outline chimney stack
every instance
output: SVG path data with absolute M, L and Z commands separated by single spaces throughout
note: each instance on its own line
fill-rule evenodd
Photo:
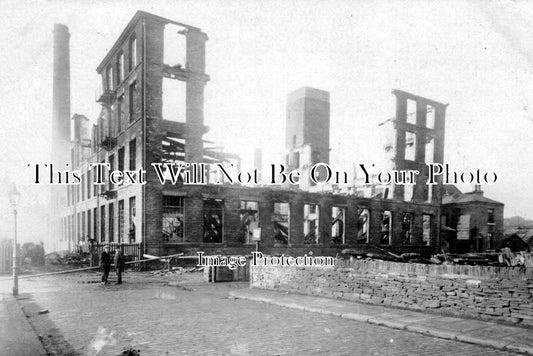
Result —
M 67 26 L 60 24 L 55 24 L 53 33 L 54 39 L 53 78 L 53 107 L 52 130 L 52 148 L 51 146 L 52 162 L 60 165 L 60 169 L 64 167 L 64 164 L 70 162 L 70 64 L 69 44 L 70 36 Z
M 71 163 L 70 142 L 70 69 L 69 46 L 70 35 L 67 26 L 55 23 L 53 33 L 53 107 L 51 145 L 51 163 L 53 163 L 55 170 L 63 170 L 66 168 L 65 164 Z M 50 221 L 48 232 L 47 241 L 51 249 L 56 250 L 66 249 L 71 250 L 75 235 L 75 233 L 64 233 L 67 239 L 66 243 L 60 241 L 58 232 L 61 231 L 61 207 L 66 206 L 68 199 L 67 185 L 50 185 L 50 204 L 49 217 Z

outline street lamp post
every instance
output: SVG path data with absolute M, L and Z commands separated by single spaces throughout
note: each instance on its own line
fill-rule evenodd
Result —
M 13 209 L 14 219 L 14 233 L 13 256 L 13 295 L 16 296 L 18 295 L 18 275 L 17 252 L 17 209 L 20 197 L 21 194 L 17 191 L 15 185 L 9 194 L 10 203 Z

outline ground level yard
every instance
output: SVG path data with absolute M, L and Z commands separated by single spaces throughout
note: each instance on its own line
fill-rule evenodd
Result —
M 48 351 L 57 355 L 118 355 L 125 349 L 139 349 L 141 355 L 306 355 L 314 354 L 333 355 L 511 355 L 512 353 L 492 349 L 339 318 L 252 301 L 228 298 L 228 291 L 239 288 L 247 288 L 248 283 L 228 283 L 208 284 L 203 282 L 201 273 L 190 273 L 156 276 L 146 273 L 126 273 L 123 285 L 100 286 L 98 273 L 79 273 L 20 280 L 21 297 L 19 302 Z M 0 282 L 4 294 L 10 290 L 9 281 Z

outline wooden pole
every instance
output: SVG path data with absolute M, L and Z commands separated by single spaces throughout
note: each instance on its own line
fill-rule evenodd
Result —
M 54 275 L 71 273 L 92 270 L 101 268 L 98 265 L 93 267 L 88 267 L 69 270 L 61 271 L 36 274 L 25 275 L 19 276 L 19 279 L 24 278 L 30 278 L 37 277 Z M 150 261 L 154 261 L 163 259 L 174 258 L 182 259 L 193 258 L 198 258 L 198 256 L 183 256 L 183 252 L 179 254 L 177 254 L 159 257 L 150 258 L 142 260 L 125 262 L 125 264 L 131 264 L 142 263 Z M 11 280 L 9 279 L 1 279 L 4 280 Z

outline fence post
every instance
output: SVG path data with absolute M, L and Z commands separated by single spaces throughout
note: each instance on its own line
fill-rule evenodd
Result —
M 143 258 L 144 244 L 146 243 L 143 241 L 142 240 L 139 244 L 138 252 L 139 258 L 139 260 L 142 260 Z M 144 271 L 146 270 L 146 263 L 141 263 L 143 264 L 139 264 L 138 267 L 139 270 Z

